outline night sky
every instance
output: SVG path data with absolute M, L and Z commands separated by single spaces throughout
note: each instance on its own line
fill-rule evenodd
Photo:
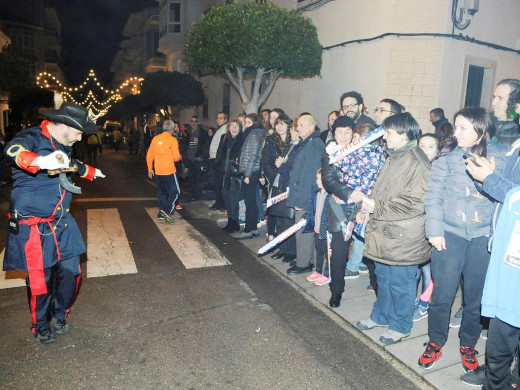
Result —
M 99 79 L 106 85 L 111 81 L 113 75 L 109 71 L 110 66 L 119 48 L 119 44 L 123 38 L 121 32 L 130 14 L 151 6 L 158 6 L 157 0 L 49 0 L 45 2 L 50 6 L 56 8 L 62 26 L 62 55 L 65 61 L 64 72 L 68 78 L 70 86 L 79 84 L 87 77 L 90 69 L 94 69 Z

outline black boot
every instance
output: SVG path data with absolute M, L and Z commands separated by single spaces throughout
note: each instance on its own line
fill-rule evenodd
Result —
M 232 233 L 240 231 L 240 225 L 238 221 L 239 220 L 231 220 L 229 228 L 225 232 Z
M 227 223 L 221 230 L 226 231 L 230 228 L 232 221 L 231 217 L 230 219 L 229 217 Z
M 342 297 L 342 294 L 335 294 L 333 292 L 329 301 L 329 306 L 333 308 L 336 308 L 340 306 L 340 302 Z

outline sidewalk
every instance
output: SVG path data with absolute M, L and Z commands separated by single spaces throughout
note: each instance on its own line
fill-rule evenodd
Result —
M 375 351 L 387 351 L 416 375 L 421 377 L 437 389 L 450 390 L 467 390 L 475 387 L 463 384 L 460 380 L 460 376 L 464 374 L 459 353 L 459 347 L 458 328 L 450 328 L 448 341 L 443 348 L 443 356 L 431 369 L 427 370 L 420 368 L 417 363 L 420 356 L 425 348 L 424 344 L 428 342 L 428 320 L 424 319 L 414 323 L 411 335 L 402 341 L 393 345 L 385 346 L 379 341 L 379 337 L 385 332 L 386 328 L 377 328 L 363 332 L 358 330 L 354 325 L 359 321 L 369 317 L 376 295 L 365 288 L 369 285 L 368 274 L 361 274 L 358 279 L 347 280 L 340 308 L 332 309 L 327 305 L 330 298 L 330 291 L 328 285 L 322 286 L 317 286 L 305 280 L 308 274 L 289 276 L 286 272 L 289 266 L 279 260 L 272 260 L 269 254 L 257 258 L 274 270 L 279 272 L 281 277 L 288 279 L 297 286 L 308 299 L 317 301 L 324 311 L 333 312 L 343 320 L 351 324 L 354 332 L 358 332 L 360 337 L 367 337 L 374 343 Z M 209 210 L 209 206 L 214 202 L 191 202 L 188 207 L 192 211 L 223 226 L 227 220 L 223 213 Z M 260 237 L 240 241 L 254 253 L 266 243 L 266 225 L 260 228 Z M 479 352 L 479 362 L 483 364 L 485 357 L 485 340 L 479 338 L 475 349 Z M 452 313 L 456 312 L 460 306 L 460 287 L 452 308 Z

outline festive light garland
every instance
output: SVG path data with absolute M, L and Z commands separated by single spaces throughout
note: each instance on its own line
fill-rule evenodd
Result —
M 75 87 L 67 87 L 54 76 L 47 72 L 43 72 L 38 75 L 36 79 L 36 84 L 42 88 L 49 89 L 61 94 L 62 101 L 70 101 L 76 104 L 86 107 L 89 111 L 89 115 L 94 121 L 107 113 L 112 104 L 122 99 L 121 94 L 126 87 L 130 86 L 134 89 L 131 93 L 141 93 L 137 86 L 145 79 L 138 77 L 131 77 L 123 82 L 116 90 L 111 90 L 101 85 L 96 76 L 94 70 L 90 70 L 88 76 L 82 83 Z M 86 88 L 92 84 L 108 98 L 103 101 L 99 101 L 92 89 L 89 89 L 85 97 Z M 84 96 L 83 100 L 74 97 L 73 93 Z

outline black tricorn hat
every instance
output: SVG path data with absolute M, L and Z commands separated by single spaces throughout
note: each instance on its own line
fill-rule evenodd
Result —
M 89 118 L 87 109 L 74 103 L 65 102 L 57 109 L 44 111 L 42 114 L 49 121 L 61 123 L 89 134 L 95 134 L 97 131 L 97 127 L 90 117 Z

